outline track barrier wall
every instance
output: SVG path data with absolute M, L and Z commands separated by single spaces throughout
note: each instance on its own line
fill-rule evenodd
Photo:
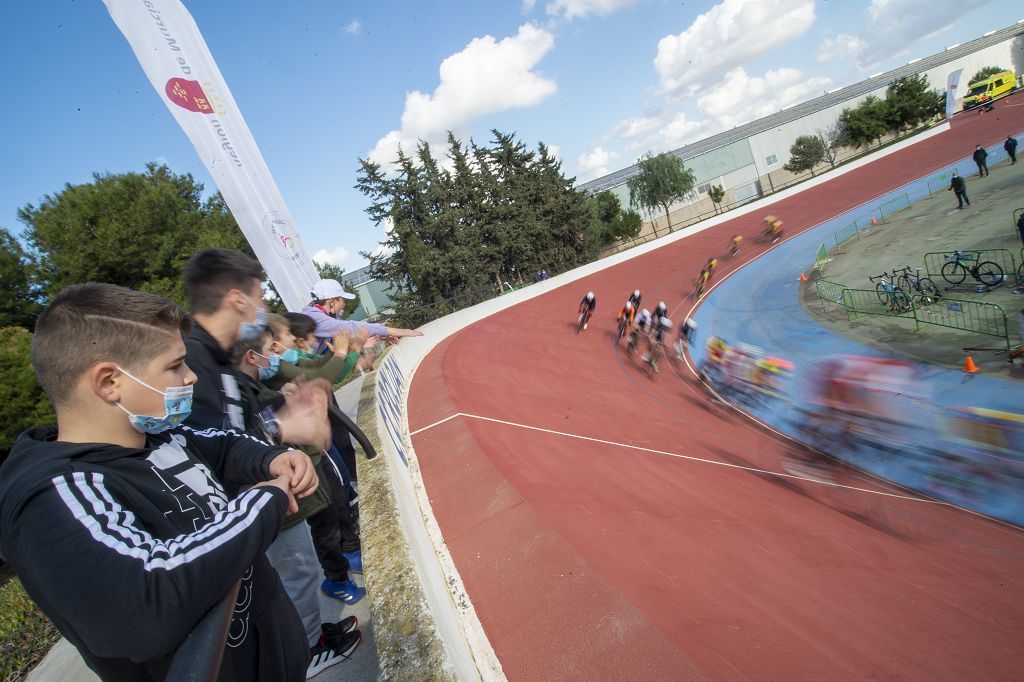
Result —
M 970 267 L 986 261 L 995 263 L 1001 267 L 1006 281 L 1011 281 L 1015 277 L 1017 262 L 1012 252 L 1006 249 L 985 249 L 983 250 L 961 250 L 962 260 Z M 955 257 L 955 252 L 929 252 L 924 255 L 924 264 L 927 277 L 941 277 L 943 266 Z M 968 275 L 968 281 L 974 282 L 973 278 Z
M 857 222 L 853 221 L 839 229 L 834 234 L 834 240 L 837 248 L 838 248 L 851 241 L 859 238 L 859 232 Z

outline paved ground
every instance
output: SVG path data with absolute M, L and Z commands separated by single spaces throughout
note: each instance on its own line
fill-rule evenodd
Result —
M 821 277 L 853 288 L 875 289 L 868 278 L 898 266 L 924 267 L 923 253 L 976 249 L 1009 249 L 1019 264 L 1021 244 L 1014 231 L 1012 217 L 1014 209 L 1024 207 L 1024 162 L 1011 167 L 1007 160 L 991 167 L 991 176 L 979 179 L 965 166 L 959 169 L 966 177 L 972 206 L 959 211 L 952 193 L 943 190 L 933 197 L 914 203 L 909 209 L 891 216 L 886 223 L 868 229 L 857 239 L 832 253 Z M 812 287 L 807 287 L 802 298 L 809 311 L 822 324 L 832 331 L 891 353 L 943 366 L 963 368 L 965 357 L 962 347 L 1000 347 L 996 338 L 927 325 L 915 332 L 913 322 L 881 317 L 862 317 L 849 322 L 842 309 L 834 305 L 821 305 Z M 1013 294 L 1014 284 L 1011 278 L 1002 286 L 983 293 L 976 292 L 977 284 L 969 277 L 964 285 L 943 293 L 946 298 L 983 301 L 999 305 L 1008 314 L 1011 340 L 1015 346 L 1019 338 L 1018 316 L 1024 305 L 1024 296 Z M 975 352 L 972 357 L 985 372 L 1008 378 L 1024 379 L 1024 367 L 1007 364 L 1005 353 Z M 951 286 L 938 275 L 931 277 L 939 289 Z
M 828 487 L 782 473 L 785 441 L 747 419 L 712 406 L 684 368 L 668 366 L 656 379 L 643 376 L 612 344 L 614 309 L 638 285 L 650 301 L 663 297 L 680 315 L 690 307 L 679 296 L 709 253 L 722 253 L 731 233 L 754 234 L 759 218 L 736 219 L 487 318 L 443 342 L 422 362 L 410 386 L 409 423 L 427 489 L 445 539 L 495 651 L 510 679 L 856 679 L 886 677 L 921 679 L 1012 678 L 1019 666 L 1024 617 L 1024 532 L 926 499 L 868 476 L 851 474 L 842 486 Z M 771 207 L 785 218 L 789 235 L 808 228 L 969 153 L 976 140 L 990 145 L 1002 136 L 990 118 L 956 121 L 952 130 Z M 795 269 L 790 287 L 777 290 L 786 307 L 746 312 L 750 298 L 736 299 L 751 340 L 757 339 L 762 318 L 799 310 Z M 600 305 L 589 330 L 576 337 L 572 311 L 587 288 L 596 291 Z M 751 244 L 722 274 L 745 264 L 764 250 Z M 760 288 L 761 278 L 736 279 Z

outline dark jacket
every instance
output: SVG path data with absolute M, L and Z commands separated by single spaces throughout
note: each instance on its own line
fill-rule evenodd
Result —
M 1004 150 L 1009 154 L 1014 154 L 1018 144 L 1017 139 L 1010 137 L 1004 143 Z
M 301 621 L 264 554 L 277 533 L 287 509 L 287 495 L 273 487 L 254 488 L 230 500 L 222 484 L 247 485 L 269 479 L 268 463 L 282 450 L 232 431 L 196 431 L 184 426 L 148 439 L 144 449 L 97 443 L 79 444 L 57 442 L 55 426 L 26 431 L 17 441 L 0 471 L 0 552 L 13 565 L 30 596 L 67 639 L 78 648 L 88 666 L 104 679 L 125 680 L 164 679 L 172 654 L 207 611 L 217 604 L 239 578 L 243 578 L 222 665 L 222 679 L 303 679 L 308 649 Z
M 952 189 L 955 193 L 960 194 L 964 193 L 966 191 L 965 182 L 962 177 L 958 176 L 953 176 L 951 179 L 950 189 Z
M 973 158 L 976 163 L 984 163 L 988 155 L 987 151 L 983 147 L 975 150 L 973 154 Z
M 186 363 L 198 378 L 193 390 L 193 400 L 192 411 L 185 424 L 197 429 L 234 429 L 240 431 L 249 430 L 252 435 L 258 435 L 260 431 L 247 429 L 247 424 L 242 402 L 240 383 L 240 374 L 235 368 L 230 350 L 224 350 L 214 338 L 198 323 L 194 323 L 192 334 L 185 342 L 186 350 Z

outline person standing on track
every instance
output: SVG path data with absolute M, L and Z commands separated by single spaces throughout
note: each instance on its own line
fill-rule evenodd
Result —
M 1010 135 L 1008 135 L 1006 140 L 1004 143 L 1004 148 L 1011 160 L 1011 165 L 1016 164 L 1016 149 L 1018 144 L 1017 140 Z
M 959 176 L 958 172 L 955 169 L 952 173 L 950 188 L 949 186 L 948 190 L 953 190 L 959 204 L 957 209 L 962 209 L 965 201 L 969 207 L 971 204 L 966 191 L 966 184 L 963 178 Z
M 588 322 L 596 307 L 596 295 L 591 291 L 584 296 L 579 305 L 580 320 L 582 321 L 584 330 L 587 329 Z
M 976 149 L 973 154 L 972 157 L 978 168 L 979 174 L 978 172 L 979 177 L 988 176 L 989 172 L 987 165 L 988 152 L 979 145 L 976 145 Z

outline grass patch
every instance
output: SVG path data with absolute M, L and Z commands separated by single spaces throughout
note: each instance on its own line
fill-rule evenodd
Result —
M 22 585 L 17 578 L 12 578 L 0 587 L 0 680 L 11 682 L 24 679 L 32 668 L 38 664 L 53 645 L 60 639 L 60 635 L 56 629 L 26 594 Z

